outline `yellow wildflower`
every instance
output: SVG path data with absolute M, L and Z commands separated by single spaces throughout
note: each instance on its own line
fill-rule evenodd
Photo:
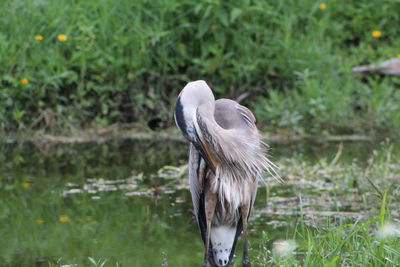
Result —
M 397 54 L 397 58 L 399 58 L 400 60 L 400 54 Z
M 68 40 L 68 37 L 66 35 L 62 34 L 60 35 L 57 36 L 57 37 L 59 41 L 63 42 Z
M 29 188 L 30 184 L 31 183 L 25 182 L 22 184 L 25 189 Z
M 319 5 L 319 9 L 323 10 L 326 9 L 327 5 L 324 3 L 320 3 Z
M 375 30 L 371 32 L 371 36 L 375 38 L 378 38 L 382 36 L 382 32 L 378 30 Z
M 26 78 L 22 78 L 20 81 L 20 83 L 26 85 L 27 83 L 28 85 L 30 81 L 28 81 L 30 80 Z
M 39 225 L 44 223 L 44 219 L 40 218 L 38 218 L 34 221 L 38 224 L 39 224 Z
M 59 221 L 64 223 L 68 221 L 69 220 L 68 216 L 64 215 L 60 215 L 62 216 L 59 216 Z
M 35 40 L 40 41 L 44 39 L 45 38 L 41 35 L 35 35 L 34 38 Z

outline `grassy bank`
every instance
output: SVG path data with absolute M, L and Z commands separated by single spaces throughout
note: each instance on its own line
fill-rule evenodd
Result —
M 393 146 L 386 143 L 372 153 L 364 165 L 354 159 L 350 165 L 341 159 L 341 146 L 333 159 L 322 158 L 315 164 L 296 158 L 282 162 L 282 174 L 288 184 L 293 184 L 300 201 L 297 211 L 300 216 L 290 227 L 284 236 L 277 239 L 272 232 L 263 232 L 264 243 L 260 247 L 257 262 L 260 266 L 397 266 L 400 260 L 400 231 L 398 205 L 400 190 L 398 181 L 400 170 L 395 163 L 398 159 L 397 152 L 393 151 Z M 276 211 L 285 213 L 285 204 L 276 204 Z M 290 206 L 287 212 L 293 214 L 293 206 Z
M 400 56 L 400 14 L 400 3 L 393 1 L 366 0 L 351 2 L 342 0 L 321 2 L 315 1 L 208 1 L 200 3 L 194 0 L 152 1 L 109 0 L 69 1 L 60 2 L 48 0 L 18 1 L 5 0 L 0 7 L 0 22 L 2 26 L 0 34 L 0 128 L 3 132 L 33 129 L 44 129 L 52 132 L 71 127 L 82 127 L 120 122 L 153 122 L 162 126 L 172 124 L 171 111 L 178 92 L 188 80 L 205 79 L 210 83 L 218 96 L 235 98 L 246 93 L 243 103 L 254 110 L 261 125 L 267 130 L 280 129 L 298 133 L 363 133 L 396 131 L 400 122 L 400 107 L 399 78 L 374 75 L 363 76 L 350 74 L 350 69 L 354 66 Z

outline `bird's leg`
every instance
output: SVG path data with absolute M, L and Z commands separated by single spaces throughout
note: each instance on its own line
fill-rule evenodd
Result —
M 251 265 L 248 250 L 248 234 L 247 221 L 249 213 L 250 207 L 250 203 L 247 203 L 242 206 L 241 207 L 241 213 L 243 229 L 243 267 L 251 267 Z
M 210 188 L 206 188 L 205 195 L 205 212 L 207 228 L 206 229 L 205 252 L 204 257 L 204 262 L 203 266 L 209 266 L 208 260 L 209 256 L 210 241 L 211 231 L 211 225 L 214 215 L 217 202 L 217 194 L 212 192 Z

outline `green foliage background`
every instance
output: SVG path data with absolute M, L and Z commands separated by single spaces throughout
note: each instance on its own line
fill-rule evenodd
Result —
M 261 126 L 268 130 L 282 129 L 298 133 L 366 133 L 398 130 L 400 123 L 400 78 L 375 75 L 361 76 L 349 73 L 353 66 L 385 60 L 400 55 L 400 0 L 325 1 L 326 9 L 319 9 L 320 1 L 242 0 L 227 1 L 161 0 L 103 0 L 69 1 L 37 0 L 25 1 L 3 0 L 0 11 L 0 128 L 4 132 L 36 128 L 42 129 L 52 125 L 63 127 L 70 125 L 83 127 L 97 125 L 106 125 L 117 122 L 144 122 L 156 117 L 170 125 L 172 121 L 171 114 L 176 97 L 182 87 L 190 80 L 204 79 L 211 85 L 218 97 L 237 97 L 244 93 L 250 93 L 243 103 L 254 110 Z M 59 34 L 65 34 L 69 39 L 63 43 L 56 39 Z M 379 39 L 371 36 L 373 30 L 381 31 L 382 35 Z M 35 34 L 45 38 L 41 42 L 34 39 Z M 30 84 L 21 84 L 22 78 L 27 78 Z

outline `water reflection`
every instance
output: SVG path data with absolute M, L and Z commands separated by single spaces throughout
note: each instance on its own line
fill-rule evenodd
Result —
M 4 164 L 0 167 L 4 171 L 10 171 L 16 168 L 21 168 L 35 176 L 51 175 L 59 173 L 79 177 L 100 177 L 125 178 L 133 172 L 138 173 L 142 172 L 146 174 L 154 173 L 163 166 L 167 165 L 178 166 L 186 164 L 188 152 L 188 144 L 178 141 L 142 141 L 125 139 L 121 141 L 110 141 L 103 143 L 75 143 L 71 144 L 59 143 L 0 143 L 0 158 Z M 323 158 L 333 158 L 339 146 L 339 142 L 324 142 L 324 143 L 308 141 L 309 142 L 277 143 L 270 143 L 269 155 L 276 161 L 286 158 L 301 157 L 307 160 L 313 161 Z M 354 158 L 364 162 L 379 145 L 374 143 L 366 142 L 343 142 L 344 147 L 341 159 L 351 162 Z
M 201 261 L 203 250 L 197 227 L 193 220 L 192 207 L 185 176 L 185 168 L 165 168 L 158 172 L 164 165 L 181 166 L 187 163 L 187 144 L 182 142 L 160 142 L 123 140 L 100 143 L 62 144 L 42 144 L 24 143 L 0 144 L 0 176 L 1 186 L 0 213 L 0 261 L 7 266 L 56 266 L 63 264 L 77 264 L 89 266 L 88 257 L 107 260 L 107 266 L 156 266 L 166 262 L 171 266 L 196 266 Z M 253 257 L 257 254 L 257 249 L 262 243 L 261 233 L 266 232 L 270 241 L 288 237 L 301 216 L 310 216 L 310 225 L 321 217 L 324 221 L 327 215 L 348 218 L 358 217 L 361 209 L 356 194 L 357 185 L 339 193 L 334 188 L 331 177 L 318 172 L 318 166 L 306 173 L 301 173 L 301 165 L 298 169 L 282 172 L 290 182 L 286 185 L 268 187 L 261 184 L 250 225 Z M 318 162 L 323 158 L 332 161 L 339 148 L 339 143 L 290 143 L 272 143 L 270 155 L 284 166 L 296 165 L 300 161 L 292 161 L 300 158 L 307 162 Z M 377 146 L 371 143 L 351 143 L 344 143 L 339 161 L 352 163 L 355 159 L 363 164 Z M 290 180 L 293 173 L 318 176 L 320 183 L 300 182 Z M 68 216 L 68 222 L 59 222 L 59 216 Z M 334 201 L 345 196 L 347 201 L 343 202 Z M 341 213 L 323 214 L 328 211 Z

